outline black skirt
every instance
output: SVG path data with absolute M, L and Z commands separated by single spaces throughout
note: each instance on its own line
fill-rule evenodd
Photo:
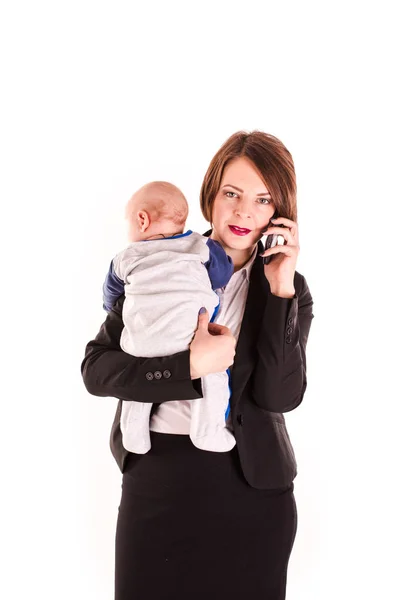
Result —
M 115 600 L 262 600 L 285 600 L 287 567 L 297 528 L 297 514 L 292 485 L 288 488 L 277 490 L 258 490 L 248 485 L 241 471 L 237 449 L 222 453 L 202 451 L 193 446 L 189 436 L 157 433 L 151 432 L 151 450 L 145 455 L 130 454 L 123 476 L 121 501 L 118 515 L 116 537 Z

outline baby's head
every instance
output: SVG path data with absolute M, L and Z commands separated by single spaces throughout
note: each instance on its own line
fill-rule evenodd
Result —
M 133 194 L 126 207 L 125 216 L 128 222 L 128 236 L 130 242 L 145 240 L 153 237 L 162 239 L 162 233 L 166 238 L 183 232 L 188 213 L 188 204 L 184 195 L 175 185 L 162 181 L 155 181 L 145 185 Z

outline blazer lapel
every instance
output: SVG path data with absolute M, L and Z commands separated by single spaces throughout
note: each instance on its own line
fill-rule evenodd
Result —
M 260 323 L 263 318 L 269 288 L 269 284 L 264 274 L 262 258 L 258 256 L 263 250 L 262 241 L 258 241 L 257 255 L 255 259 L 251 270 L 247 300 L 240 331 L 236 347 L 236 351 L 234 363 L 231 369 L 231 406 L 234 406 L 237 401 L 240 397 L 245 386 L 251 374 L 257 359 L 257 344 L 259 328 Z M 211 229 L 202 235 L 209 237 Z

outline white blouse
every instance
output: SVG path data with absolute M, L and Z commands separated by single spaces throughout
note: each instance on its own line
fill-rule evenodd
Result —
M 226 287 L 215 290 L 220 300 L 219 310 L 213 322 L 227 326 L 235 338 L 237 343 L 239 337 L 241 325 L 247 298 L 251 269 L 257 254 L 257 244 L 248 262 L 240 269 L 234 272 Z M 161 403 L 158 408 L 154 411 L 150 421 L 150 430 L 162 433 L 189 435 L 190 429 L 190 406 L 191 400 L 182 400 L 178 401 L 169 401 Z M 231 415 L 229 415 L 227 425 L 232 431 L 231 420 L 230 422 Z

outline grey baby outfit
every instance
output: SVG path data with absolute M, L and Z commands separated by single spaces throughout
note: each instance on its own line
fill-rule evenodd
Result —
M 139 357 L 167 356 L 188 349 L 197 328 L 199 310 L 203 305 L 211 316 L 219 303 L 219 297 L 214 290 L 226 286 L 233 273 L 233 264 L 219 243 L 188 229 L 186 233 L 167 238 L 134 242 L 114 258 L 110 266 L 109 281 L 104 284 L 104 296 L 107 300 L 107 290 L 124 283 L 125 298 L 122 315 L 124 326 L 121 336 L 121 348 L 126 352 Z M 191 413 L 190 438 L 195 446 L 204 450 L 225 452 L 232 449 L 236 443 L 233 434 L 226 426 L 225 415 L 229 402 L 228 373 L 224 371 L 210 374 L 201 378 L 203 397 L 190 401 Z M 123 401 L 120 424 L 124 448 L 132 452 L 142 454 L 148 452 L 151 447 L 149 425 L 152 404 L 135 401 Z

